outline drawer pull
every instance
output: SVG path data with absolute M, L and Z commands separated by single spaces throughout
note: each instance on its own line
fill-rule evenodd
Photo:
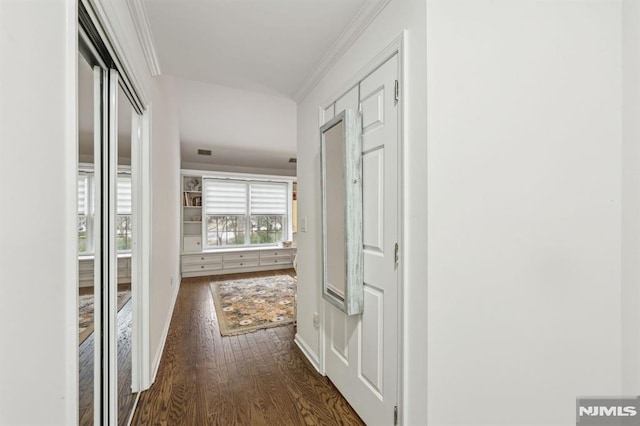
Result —
M 243 258 L 243 255 L 238 256 L 241 258 Z
M 240 266 L 243 266 L 243 263 L 240 263 Z
M 277 258 L 274 262 L 275 263 L 279 262 L 278 261 Z
M 278 255 L 278 252 L 274 252 L 274 255 Z
M 196 242 L 197 245 L 200 245 L 200 242 Z

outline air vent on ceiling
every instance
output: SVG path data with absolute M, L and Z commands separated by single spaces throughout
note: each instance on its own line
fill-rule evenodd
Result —
M 289 163 L 297 163 L 297 158 L 290 158 L 289 161 Z
M 212 155 L 212 151 L 210 150 L 200 149 L 197 150 L 198 155 L 210 156 Z

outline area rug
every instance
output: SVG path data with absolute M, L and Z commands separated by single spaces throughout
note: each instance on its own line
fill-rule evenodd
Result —
M 92 293 L 88 295 L 79 295 L 79 344 L 81 344 L 90 336 L 94 329 L 94 298 Z M 118 290 L 117 309 L 119 312 L 122 308 L 131 297 L 131 290 Z
M 296 282 L 294 278 L 288 275 L 274 275 L 276 276 L 258 277 L 214 282 L 210 284 L 221 334 L 225 336 L 249 333 L 257 330 L 289 324 L 294 321 L 295 290 Z

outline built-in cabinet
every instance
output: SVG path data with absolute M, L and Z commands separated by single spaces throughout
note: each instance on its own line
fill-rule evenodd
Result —
M 202 250 L 202 234 L 203 230 L 202 221 L 203 216 L 202 207 L 203 203 L 202 182 L 202 176 L 183 176 L 182 181 L 182 252 L 198 252 Z
M 79 287 L 90 287 L 94 285 L 94 256 L 83 256 L 79 258 Z M 131 259 L 130 254 L 118 255 L 117 265 L 118 273 L 118 284 L 129 283 L 131 282 Z
M 182 246 L 181 265 L 182 277 L 189 277 L 282 269 L 292 268 L 296 252 L 296 247 L 265 246 L 218 249 L 203 249 L 204 226 L 203 195 L 203 175 L 192 174 L 183 172 L 181 186 L 181 208 L 182 212 L 181 225 L 181 234 Z
M 292 268 L 294 259 L 296 252 L 296 248 L 267 248 L 231 249 L 223 251 L 209 252 L 203 252 L 199 254 L 183 254 L 181 263 L 182 273 L 182 277 L 190 277 L 210 275 L 282 269 Z

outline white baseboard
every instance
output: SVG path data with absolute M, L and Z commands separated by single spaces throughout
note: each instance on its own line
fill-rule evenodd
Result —
M 166 342 L 170 325 L 174 310 L 178 294 L 180 288 L 181 282 L 180 282 L 175 286 L 175 290 L 172 299 L 171 305 L 165 326 L 163 332 L 161 343 L 155 356 L 153 364 L 153 372 L 151 376 L 151 380 L 150 385 L 155 382 L 160 363 Z
M 319 367 L 319 359 L 317 355 L 312 351 L 307 343 L 302 339 L 298 333 L 296 333 L 294 341 L 309 361 L 320 374 L 322 374 Z

